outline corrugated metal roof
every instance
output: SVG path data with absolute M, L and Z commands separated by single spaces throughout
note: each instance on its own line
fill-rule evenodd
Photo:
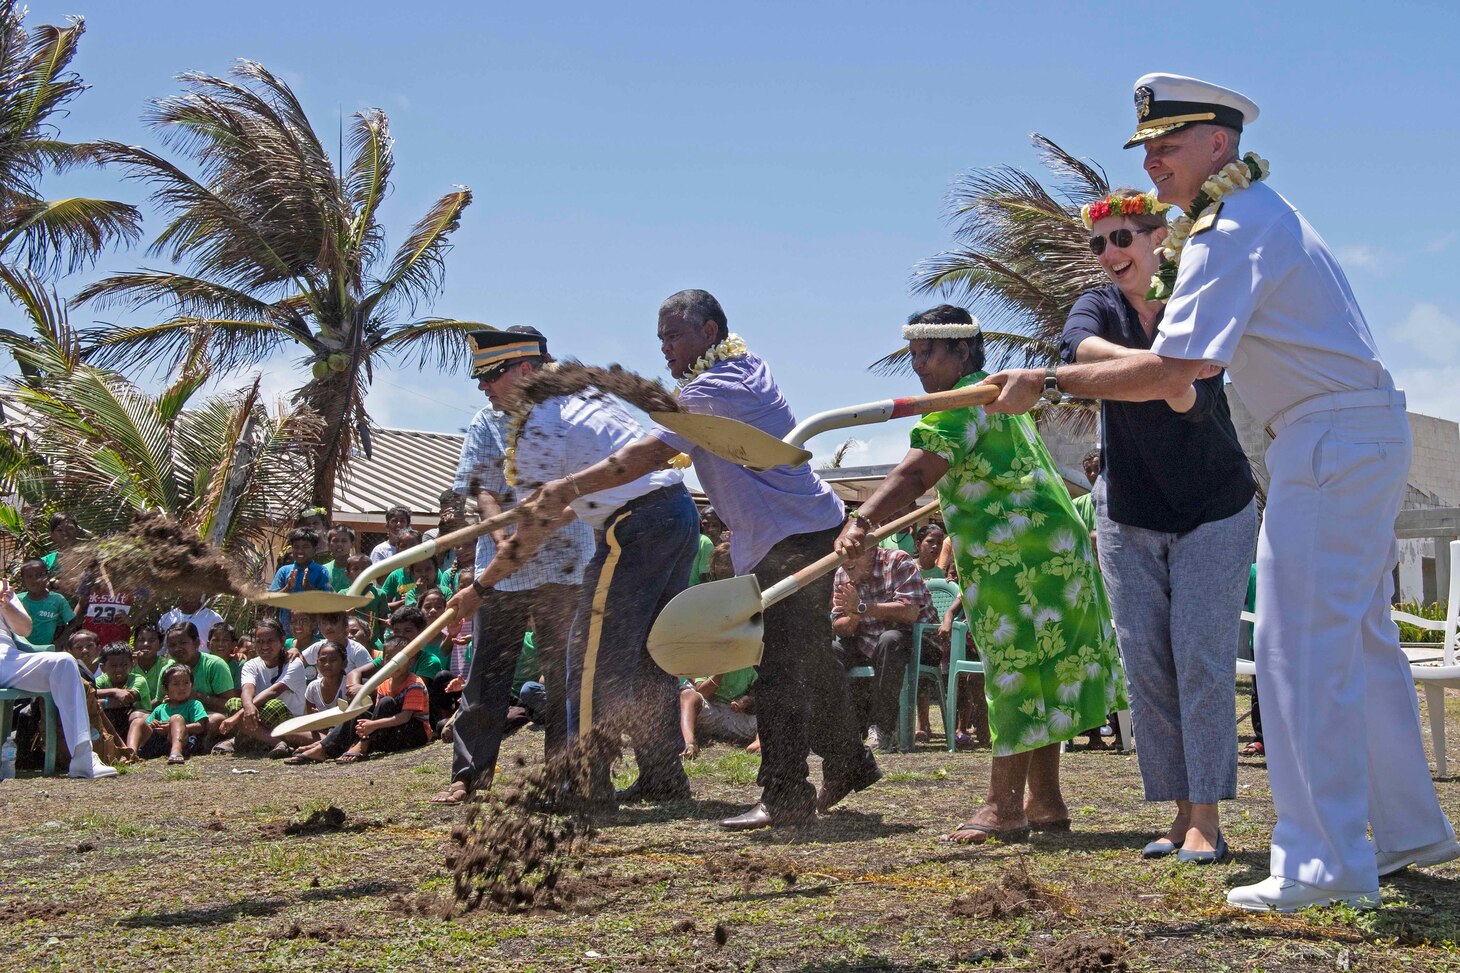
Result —
M 367 459 L 358 447 L 352 455 L 348 475 L 337 485 L 333 519 L 354 524 L 384 524 L 385 510 L 398 505 L 407 507 L 423 521 L 434 522 L 438 514 L 440 493 L 452 486 L 464 439 L 463 434 L 384 428 L 373 428 L 371 432 L 371 456 Z

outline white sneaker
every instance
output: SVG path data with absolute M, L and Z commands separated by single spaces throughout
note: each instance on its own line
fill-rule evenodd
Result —
M 1345 904 L 1357 909 L 1374 909 L 1380 905 L 1380 894 L 1377 888 L 1371 891 L 1342 891 L 1319 888 L 1293 879 L 1272 876 L 1259 883 L 1232 889 L 1227 896 L 1228 905 L 1245 911 L 1290 913 L 1309 907 L 1326 907 L 1338 904 Z
M 1423 866 L 1432 866 L 1460 858 L 1460 843 L 1453 837 L 1408 851 L 1390 852 L 1375 851 L 1379 877 L 1391 875 L 1412 865 Z
M 870 725 L 867 732 L 866 745 L 875 752 L 880 749 L 882 742 L 882 738 L 879 728 L 875 725 Z
M 88 749 L 74 756 L 70 764 L 68 776 L 72 778 L 94 779 L 117 776 L 119 772 L 112 767 L 103 763 L 92 750 Z

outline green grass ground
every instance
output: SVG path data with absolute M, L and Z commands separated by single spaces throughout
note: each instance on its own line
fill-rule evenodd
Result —
M 1266 875 L 1266 840 L 1273 820 L 1262 762 L 1242 761 L 1239 799 L 1226 806 L 1226 832 L 1237 856 L 1228 864 L 1207 868 L 1141 860 L 1137 849 L 1166 826 L 1168 808 L 1142 804 L 1134 756 L 1076 749 L 1064 757 L 1064 778 L 1075 826 L 1069 835 L 1038 835 L 1027 845 L 948 846 L 937 839 L 974 804 L 986 781 L 988 752 L 949 754 L 936 747 L 881 758 L 888 777 L 814 825 L 792 833 L 723 835 L 714 822 L 753 801 L 756 758 L 717 746 L 692 766 L 693 806 L 624 810 L 606 824 L 572 883 L 578 899 L 566 912 L 508 915 L 483 910 L 444 921 L 412 911 L 403 900 L 450 891 L 449 834 L 461 813 L 425 801 L 447 778 L 449 749 L 437 743 L 424 750 L 349 766 L 287 767 L 263 759 L 201 758 L 178 770 L 154 761 L 111 781 L 85 782 L 27 776 L 0 784 L 0 970 L 294 971 L 573 970 L 1098 970 L 1460 970 L 1460 865 L 1411 871 L 1385 884 L 1385 907 L 1374 914 L 1332 910 L 1287 917 L 1245 915 L 1223 907 L 1225 889 Z M 282 826 L 332 804 L 347 812 L 344 827 L 310 835 L 286 836 Z M 502 764 L 540 751 L 541 735 L 527 731 L 510 740 Z M 1436 783 L 1452 818 L 1460 811 L 1460 783 L 1450 777 Z

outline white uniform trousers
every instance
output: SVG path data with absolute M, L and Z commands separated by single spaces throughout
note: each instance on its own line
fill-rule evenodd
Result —
M 68 748 L 74 750 L 79 743 L 91 743 L 91 730 L 80 670 L 74 656 L 64 652 L 20 652 L 11 645 L 0 646 L 0 687 L 48 693 L 52 695 Z
M 1412 448 L 1401 394 L 1394 405 L 1321 411 L 1289 419 L 1265 455 L 1271 483 L 1258 546 L 1256 664 L 1262 692 L 1265 747 L 1277 820 L 1272 839 L 1270 874 L 1333 890 L 1366 891 L 1378 888 L 1375 850 L 1406 850 L 1446 839 L 1454 833 L 1439 805 L 1423 749 L 1414 684 L 1389 613 L 1397 546 L 1392 529 L 1405 487 Z M 1373 826 L 1374 846 L 1366 838 L 1366 826 Z

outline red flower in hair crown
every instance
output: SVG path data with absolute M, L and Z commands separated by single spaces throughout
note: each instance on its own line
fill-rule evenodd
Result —
M 1114 215 L 1132 216 L 1141 215 L 1162 215 L 1170 208 L 1169 204 L 1160 203 L 1152 192 L 1126 197 L 1110 196 L 1082 206 L 1081 217 L 1086 230 L 1090 230 L 1096 222 Z

